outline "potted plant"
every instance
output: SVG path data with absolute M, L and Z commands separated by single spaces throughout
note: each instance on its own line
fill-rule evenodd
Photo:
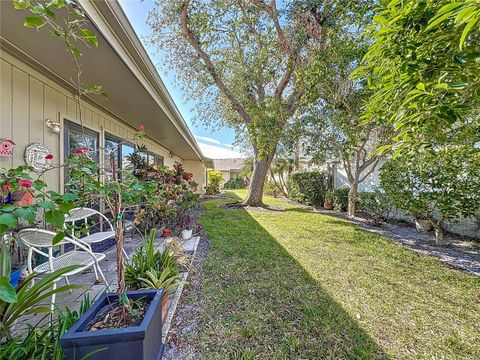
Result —
M 181 233 L 184 240 L 188 240 L 192 237 L 193 227 L 193 220 L 191 216 L 187 214 L 186 214 L 181 217 L 179 226 L 180 225 L 182 229 Z
M 131 289 L 160 289 L 164 291 L 161 299 L 162 315 L 163 321 L 167 313 L 167 308 L 170 294 L 173 288 L 180 284 L 174 284 L 179 278 L 179 264 L 171 252 L 170 246 L 162 251 L 155 251 L 155 229 L 152 229 L 148 237 L 144 237 L 144 245 L 134 251 L 131 262 L 126 264 L 126 268 L 125 281 L 127 286 Z
M 80 359 L 88 355 L 88 359 L 103 359 L 107 358 L 130 359 L 133 353 L 139 359 L 155 359 L 160 357 L 163 351 L 162 336 L 162 310 L 161 303 L 163 291 L 147 290 L 127 291 L 125 279 L 125 264 L 123 254 L 124 211 L 135 205 L 141 204 L 156 191 L 156 184 L 151 181 L 140 181 L 128 170 L 122 172 L 122 181 L 117 180 L 116 162 L 113 152 L 110 157 L 113 175 L 102 182 L 98 181 L 97 174 L 103 170 L 89 157 L 88 152 L 75 152 L 69 160 L 70 179 L 67 185 L 70 191 L 77 193 L 81 200 L 87 202 L 102 200 L 107 206 L 112 216 L 115 233 L 116 251 L 117 293 L 104 293 L 79 319 L 65 334 L 60 342 L 68 359 Z
M 168 312 L 168 305 L 171 293 L 173 293 L 178 286 L 185 283 L 179 281 L 181 278 L 177 268 L 170 267 L 166 267 L 160 271 L 146 271 L 146 278 L 140 278 L 141 283 L 143 288 L 152 289 L 159 289 L 163 291 L 163 296 L 161 300 L 162 316 L 162 324 L 164 323 Z
M 324 199 L 324 209 L 328 210 L 332 210 L 333 208 L 334 197 L 334 193 L 333 190 L 328 190 L 325 192 Z
M 169 227 L 165 226 L 162 231 L 162 235 L 164 238 L 171 237 L 172 235 L 172 231 Z

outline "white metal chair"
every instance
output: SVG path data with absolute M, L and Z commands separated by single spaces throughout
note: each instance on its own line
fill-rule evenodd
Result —
M 22 243 L 26 245 L 28 249 L 27 268 L 29 274 L 51 273 L 65 267 L 75 265 L 80 267 L 62 276 L 69 285 L 68 277 L 79 273 L 90 267 L 93 267 L 97 281 L 99 273 L 104 283 L 108 286 L 106 279 L 100 267 L 98 262 L 105 258 L 105 254 L 99 253 L 93 253 L 90 248 L 79 242 L 66 236 L 61 242 L 53 245 L 53 239 L 57 233 L 41 229 L 29 228 L 31 229 L 24 229 L 19 232 L 18 237 Z M 66 252 L 55 257 L 53 254 L 53 248 L 61 245 L 70 244 L 74 245 L 74 250 Z M 49 260 L 32 269 L 33 253 L 37 253 Z M 55 298 L 56 294 L 52 294 L 51 308 L 54 309 Z M 56 281 L 52 287 L 56 290 Z M 49 252 L 44 252 L 44 247 Z M 75 250 L 78 248 L 84 251 Z
M 81 207 L 83 208 L 78 208 L 72 209 L 66 217 L 64 222 L 73 224 L 78 221 L 83 221 L 88 229 L 88 220 L 94 217 L 98 216 L 99 218 L 104 220 L 107 225 L 108 223 L 109 230 L 92 233 L 88 231 L 86 237 L 76 237 L 74 229 L 72 229 L 71 236 L 78 241 L 83 242 L 91 251 L 91 244 L 98 243 L 111 238 L 115 236 L 115 232 L 113 226 L 107 217 L 99 211 L 89 208 Z M 125 249 L 121 248 L 126 259 L 129 259 Z

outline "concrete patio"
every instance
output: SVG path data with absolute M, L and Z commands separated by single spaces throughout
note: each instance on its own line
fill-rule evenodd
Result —
M 93 269 L 89 269 L 82 273 L 69 277 L 70 284 L 84 285 L 86 288 L 78 289 L 74 289 L 71 293 L 67 292 L 57 294 L 55 304 L 61 309 L 68 307 L 71 310 L 79 310 L 84 296 L 88 296 L 92 303 L 107 287 L 100 279 L 97 283 Z M 100 262 L 100 266 L 105 276 L 110 291 L 115 291 L 117 287 L 117 279 L 114 241 L 110 240 L 106 240 L 113 244 L 104 251 L 106 258 Z M 183 291 L 184 285 L 180 285 L 170 297 L 168 314 L 163 327 L 163 338 L 165 339 L 175 312 L 176 307 Z M 42 313 L 23 318 L 20 322 L 15 325 L 15 332 L 22 333 L 31 326 L 48 321 L 48 316 Z M 142 238 L 137 234 L 126 234 L 124 248 L 130 258 L 134 252 L 143 242 Z M 194 259 L 200 238 L 197 235 L 188 240 L 179 239 L 179 243 L 184 251 Z M 168 239 L 159 236 L 155 238 L 156 250 L 163 250 L 167 244 Z M 182 272 L 182 281 L 186 281 L 190 272 Z M 41 303 L 46 306 L 50 306 L 50 298 Z M 60 286 L 65 285 L 62 279 L 59 283 Z

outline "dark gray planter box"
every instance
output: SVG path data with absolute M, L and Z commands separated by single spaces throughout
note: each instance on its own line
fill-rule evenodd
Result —
M 133 300 L 141 298 L 152 299 L 149 307 L 141 324 L 135 327 L 114 329 L 105 329 L 92 332 L 83 330 L 103 307 L 117 299 L 117 295 L 113 293 L 103 294 L 92 306 L 65 334 L 59 341 L 65 353 L 65 359 L 72 360 L 77 360 L 99 349 L 107 348 L 90 356 L 89 360 L 105 359 L 116 360 L 154 360 L 161 359 L 163 351 L 162 336 L 162 328 L 161 299 L 164 291 L 151 290 L 127 291 L 128 297 Z

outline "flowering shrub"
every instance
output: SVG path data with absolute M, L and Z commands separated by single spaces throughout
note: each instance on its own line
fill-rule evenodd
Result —
M 194 207 L 198 201 L 198 195 L 193 192 L 194 185 L 193 174 L 186 172 L 181 163 L 175 163 L 171 169 L 154 165 L 138 169 L 135 174 L 139 179 L 155 181 L 158 185 L 156 192 L 149 197 L 144 205 L 136 214 L 135 223 L 145 227 L 153 227 L 162 225 L 166 225 L 175 230 L 179 227 L 178 222 L 185 212 Z
M 45 221 L 55 228 L 61 230 L 63 227 L 65 214 L 75 206 L 74 202 L 77 198 L 76 194 L 69 193 L 61 195 L 54 191 L 50 190 L 47 191 L 47 185 L 42 179 L 32 179 L 31 174 L 34 168 L 24 165 L 12 169 L 0 171 L 0 235 L 18 228 L 23 223 L 30 224 L 34 222 L 38 214 L 42 213 Z M 15 206 L 12 195 L 17 193 L 23 194 L 30 193 L 36 201 L 33 204 L 24 206 Z M 61 241 L 65 235 L 60 231 L 54 241 Z

